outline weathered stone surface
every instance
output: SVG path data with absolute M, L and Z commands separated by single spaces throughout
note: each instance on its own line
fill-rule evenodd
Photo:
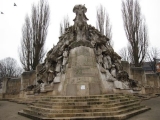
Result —
M 9 96 L 12 97 L 9 95 L 19 95 L 20 91 L 21 83 L 21 79 L 19 78 L 4 78 L 3 81 L 3 87 L 4 85 L 2 92 L 3 93 L 5 93 L 5 97 Z
M 140 67 L 132 67 L 131 70 L 131 74 L 133 75 L 133 79 L 137 80 L 139 83 L 139 84 L 143 84 L 144 80 L 144 70 Z
M 90 83 L 89 86 L 90 91 L 89 89 L 89 95 L 96 95 L 94 94 L 98 95 L 101 94 L 101 89 L 99 84 L 95 83 Z
M 66 95 L 69 96 L 76 96 L 77 94 L 77 85 L 75 84 L 67 84 L 66 91 Z
M 89 95 L 89 93 L 94 94 L 100 94 L 101 89 L 100 88 L 100 83 L 99 72 L 96 66 L 96 62 L 93 49 L 88 47 L 83 46 L 79 46 L 71 50 L 69 56 L 69 61 L 72 61 L 72 63 L 68 63 L 71 65 L 67 68 L 66 69 L 66 79 L 68 80 L 66 84 L 67 84 L 66 93 L 68 96 L 70 92 L 72 96 L 73 94 L 71 93 L 73 93 L 71 88 L 69 88 L 72 84 L 74 87 L 74 95 L 82 96 L 83 95 Z M 96 84 L 97 91 L 92 89 L 94 88 L 92 87 L 94 85 Z M 85 89 L 81 89 L 81 86 L 84 86 Z M 93 85 L 92 84 L 93 82 Z
M 34 71 L 25 71 L 27 72 L 23 72 L 21 76 L 21 90 L 27 90 L 27 87 L 31 85 L 36 85 L 37 84 L 36 77 L 36 72 Z

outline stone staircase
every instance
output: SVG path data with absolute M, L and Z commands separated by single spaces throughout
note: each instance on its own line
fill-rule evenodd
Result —
M 38 101 L 38 99 L 36 98 L 10 98 L 12 99 L 8 99 L 8 101 L 13 102 L 20 104 L 30 104 L 36 101 Z
M 142 100 L 148 100 L 152 98 L 158 97 L 160 95 L 156 94 L 133 94 L 133 95 Z
M 14 102 L 20 104 L 31 104 L 40 100 L 42 96 L 38 95 L 32 95 L 34 96 L 29 96 L 25 98 L 19 98 L 21 97 L 14 98 L 12 98 L 4 99 L 11 102 Z
M 143 106 L 140 105 L 140 101 L 135 96 L 126 94 L 105 94 L 107 95 L 102 95 L 84 96 L 80 97 L 58 96 L 51 96 L 41 97 L 37 102 L 33 103 L 26 108 L 21 111 L 18 112 L 18 114 L 28 117 L 35 120 L 37 119 L 40 120 L 66 120 L 77 119 L 98 120 L 120 120 L 125 119 L 137 114 L 141 113 L 150 109 L 150 108 Z

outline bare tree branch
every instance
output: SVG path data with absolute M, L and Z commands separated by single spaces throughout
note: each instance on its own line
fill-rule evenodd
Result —
M 70 25 L 68 14 L 67 16 L 63 18 L 63 20 L 60 24 L 60 37 L 63 33 L 64 34 L 66 27 L 67 29 Z
M 22 63 L 24 70 L 29 71 L 33 68 L 31 68 L 32 62 L 32 49 L 33 51 L 32 44 L 32 32 L 30 20 L 28 15 L 26 15 L 25 21 L 25 25 L 24 23 L 22 30 L 22 34 L 21 47 L 19 51 L 20 61 Z
M 1 60 L 0 61 L 0 77 L 17 77 L 21 75 L 22 71 L 22 70 L 18 65 L 16 60 L 12 58 L 9 57 Z
M 26 16 L 24 25 L 22 29 L 22 38 L 20 52 L 19 51 L 20 60 L 23 66 L 24 70 L 28 71 L 33 70 L 35 70 L 37 65 L 42 61 L 45 55 L 44 45 L 46 40 L 48 30 L 49 22 L 50 10 L 48 2 L 45 0 L 40 0 L 40 2 L 37 6 L 33 5 L 32 8 L 32 10 L 31 17 Z
M 141 10 L 139 3 L 137 0 L 126 0 L 126 2 L 122 1 L 122 14 L 124 26 L 125 31 L 130 47 L 130 48 L 129 52 L 131 57 L 132 57 L 132 61 L 136 67 L 138 67 L 142 66 L 142 64 L 146 55 L 147 50 L 148 46 L 148 37 L 147 26 L 146 26 L 144 18 L 142 17 Z
M 97 19 L 96 23 L 96 27 L 100 32 L 102 34 L 107 36 L 110 40 L 109 42 L 111 46 L 112 45 L 113 47 L 114 42 L 113 44 L 112 35 L 112 27 L 110 23 L 109 15 L 106 11 L 104 7 L 101 5 L 99 5 L 97 9 L 97 14 L 96 19 Z
M 120 60 L 124 61 L 126 61 L 130 62 L 129 52 L 127 47 L 122 48 L 119 52 L 119 55 L 123 58 Z

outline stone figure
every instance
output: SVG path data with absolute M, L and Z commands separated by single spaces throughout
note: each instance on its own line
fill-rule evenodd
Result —
M 105 69 L 109 69 L 109 63 L 106 55 L 104 55 L 103 58 L 103 65 Z
M 115 66 L 116 66 L 117 71 L 122 71 L 123 67 L 122 69 L 121 62 L 121 57 L 115 52 L 114 51 L 114 56 L 113 57 Z
M 66 48 L 65 51 L 63 53 L 63 63 L 62 64 L 63 66 L 66 65 L 68 58 L 68 52 Z
M 46 70 L 45 68 L 46 71 L 47 73 L 51 65 L 51 63 L 47 58 L 45 61 L 45 66 Z
M 55 70 L 57 74 L 58 73 L 61 72 L 62 60 L 62 56 L 61 56 L 57 58 L 57 62 Z
M 102 52 L 106 52 L 107 50 L 107 48 L 102 44 L 101 46 Z
M 48 71 L 47 74 L 48 72 L 48 83 L 50 84 L 53 80 L 55 77 L 55 73 L 54 68 L 55 67 L 51 66 Z
M 107 41 L 105 45 L 107 49 L 108 53 L 110 53 L 110 55 L 114 54 L 114 51 L 109 42 Z
M 40 91 L 44 91 L 45 89 L 45 83 L 41 83 L 40 86 Z
M 96 52 L 97 52 L 97 61 L 101 66 L 103 62 L 102 57 L 103 59 L 102 50 L 100 48 L 99 46 Z
M 48 83 L 50 84 L 53 80 L 54 74 L 50 72 L 48 74 Z
M 74 20 L 72 21 L 74 21 L 74 25 L 77 35 L 77 41 L 82 41 L 80 40 L 85 41 L 86 39 L 86 34 L 87 30 L 86 32 L 87 26 L 87 21 L 88 19 L 85 14 L 87 10 L 87 8 L 83 5 L 77 5 L 73 8 L 73 12 L 76 13 L 76 16 Z
M 90 33 L 91 38 L 89 39 L 91 39 L 91 43 L 93 47 L 94 47 L 97 42 L 99 38 L 99 36 L 94 32 L 96 31 L 94 31 Z
M 115 79 L 117 77 L 117 73 L 116 70 L 115 65 L 112 65 L 111 70 L 111 74 Z
M 119 64 L 117 60 L 115 60 L 114 63 L 115 66 L 118 72 L 120 69 L 120 62 Z
M 56 77 L 54 79 L 54 83 L 59 83 L 60 81 L 60 79 L 61 73 L 57 73 Z
M 108 54 L 106 57 L 108 62 L 108 68 L 109 70 L 112 66 L 111 58 Z
M 64 73 L 65 69 L 65 68 L 68 61 L 68 52 L 67 47 L 63 53 L 63 58 L 62 67 Z
M 106 81 L 108 81 L 112 82 L 117 81 L 117 79 L 113 77 L 109 71 L 110 70 L 106 70 L 105 77 L 106 77 Z
M 103 63 L 103 58 L 102 51 L 99 46 L 98 49 L 96 51 L 97 57 L 97 61 L 99 65 L 99 68 L 102 73 L 105 73 L 107 71 L 102 67 Z

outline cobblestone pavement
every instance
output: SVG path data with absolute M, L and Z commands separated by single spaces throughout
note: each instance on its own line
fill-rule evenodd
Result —
M 6 101 L 0 101 L 0 120 L 31 120 L 27 118 L 22 116 L 18 115 L 18 111 L 19 111 L 26 107 L 26 105 L 20 104 L 15 103 Z M 156 97 L 158 98 L 153 98 L 149 100 L 144 101 L 140 104 L 145 105 L 152 108 L 148 111 L 141 114 L 140 114 L 126 120 L 160 120 L 160 97 Z

